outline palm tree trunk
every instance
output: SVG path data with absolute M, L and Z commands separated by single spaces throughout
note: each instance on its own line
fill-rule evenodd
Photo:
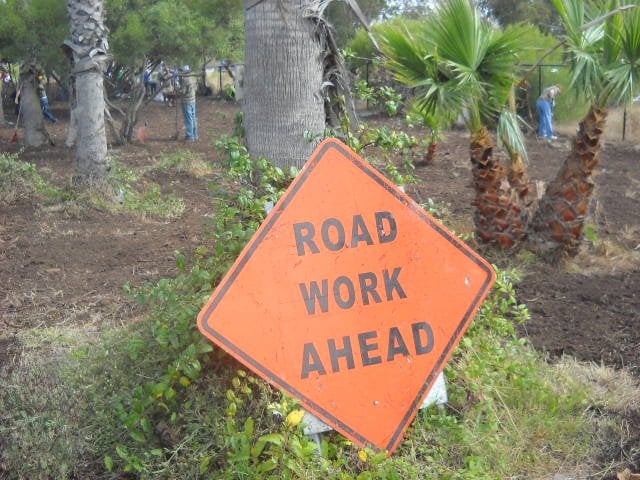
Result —
M 78 133 L 76 146 L 75 167 L 78 181 L 100 181 L 107 170 L 107 146 L 104 116 L 105 103 L 104 99 L 103 74 L 105 63 L 109 58 L 106 53 L 106 40 L 107 30 L 104 24 L 104 0 L 69 0 L 67 4 L 70 22 L 71 41 L 65 41 L 65 45 L 70 48 L 73 58 L 77 105 L 75 112 L 77 116 Z
M 100 181 L 108 169 L 106 160 L 107 150 L 106 133 L 104 115 L 105 106 L 103 93 L 104 89 L 101 69 L 94 68 L 76 75 L 76 91 L 78 106 L 76 110 L 78 126 L 78 137 L 74 165 L 76 172 L 83 181 Z
M 312 154 L 315 144 L 305 139 L 305 131 L 315 135 L 323 133 L 325 126 L 324 102 L 321 93 L 323 74 L 321 47 L 314 35 L 313 22 L 302 17 L 306 2 L 302 0 L 275 0 L 253 1 L 245 0 L 245 72 L 243 110 L 248 151 L 256 158 L 262 155 L 282 167 L 293 166 L 301 167 Z
M 473 204 L 475 206 L 474 219 L 476 234 L 479 240 L 485 243 L 503 248 L 509 248 L 519 245 L 526 237 L 523 210 L 519 196 L 515 194 L 508 180 L 505 169 L 493 154 L 494 142 L 488 130 L 483 127 L 478 131 L 472 133 L 470 148 L 470 155 L 472 166 L 473 183 L 476 195 Z
M 554 179 L 548 186 L 539 203 L 539 207 L 533 219 L 531 240 L 535 249 L 541 252 L 548 253 L 555 257 L 564 254 L 571 256 L 577 254 L 589 208 L 589 204 L 594 187 L 593 174 L 600 161 L 601 138 L 606 124 L 607 110 L 596 105 L 592 105 L 584 119 L 580 123 L 572 148 Z

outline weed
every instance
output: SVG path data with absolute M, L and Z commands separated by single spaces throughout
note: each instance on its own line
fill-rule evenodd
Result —
M 391 87 L 385 85 L 377 87 L 372 87 L 364 80 L 359 80 L 354 87 L 354 93 L 355 97 L 361 100 L 366 101 L 368 105 L 373 106 L 381 105 L 384 107 L 386 114 L 390 117 L 397 116 L 403 104 L 403 97 Z
M 185 207 L 183 200 L 171 193 L 165 194 L 161 191 L 159 185 L 144 179 L 142 173 L 127 168 L 115 159 L 111 158 L 109 163 L 110 167 L 109 173 L 103 184 L 94 186 L 89 193 L 90 200 L 100 207 L 115 211 L 124 210 L 132 212 L 142 216 L 153 216 L 167 218 L 177 217 L 181 215 Z M 186 158 L 180 154 L 165 160 L 167 165 L 180 165 Z
M 5 204 L 10 204 L 21 198 L 27 198 L 33 195 L 40 195 L 51 201 L 65 201 L 72 200 L 75 196 L 71 189 L 61 189 L 54 187 L 47 182 L 38 171 L 35 165 L 26 162 L 20 161 L 17 154 L 0 153 L 0 203 Z
M 167 172 L 176 172 L 187 173 L 196 177 L 204 177 L 213 174 L 213 167 L 205 160 L 201 154 L 188 150 L 183 150 L 162 155 L 156 165 L 152 167 L 151 171 L 157 170 Z

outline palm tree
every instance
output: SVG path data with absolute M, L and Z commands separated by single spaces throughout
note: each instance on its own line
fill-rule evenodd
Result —
M 338 97 L 349 95 L 337 46 L 323 13 L 332 0 L 280 0 L 276 2 L 257 0 L 245 1 L 245 67 L 243 109 L 247 145 L 252 157 L 264 156 L 280 166 L 294 166 L 301 167 L 312 154 L 315 144 L 308 141 L 306 133 L 316 136 L 325 132 L 326 118 L 337 102 L 341 114 L 349 110 L 349 100 Z M 356 0 L 346 0 L 367 31 L 369 27 Z
M 73 114 L 77 115 L 78 134 L 74 167 L 79 181 L 100 181 L 107 169 L 107 147 L 104 112 L 105 108 L 103 79 L 104 63 L 107 59 L 107 30 L 104 24 L 104 0 L 71 0 L 67 2 L 70 24 L 71 40 L 64 42 L 73 58 L 73 75 L 75 76 L 76 108 Z
M 243 107 L 247 146 L 253 157 L 263 156 L 282 166 L 302 166 L 311 154 L 315 146 L 305 140 L 304 133 L 308 131 L 315 134 L 325 131 L 324 103 L 320 94 L 323 76 L 321 58 L 322 46 L 315 34 L 315 25 L 307 18 L 303 17 L 304 2 L 297 0 L 285 0 L 280 2 L 254 2 L 245 10 L 245 70 Z
M 516 159 L 524 157 L 522 136 L 516 122 L 516 116 L 510 113 L 507 107 L 509 96 L 516 79 L 516 61 L 518 53 L 523 47 L 519 31 L 502 32 L 485 21 L 470 0 L 448 0 L 437 8 L 434 14 L 411 30 L 391 25 L 380 30 L 382 50 L 387 59 L 387 65 L 400 81 L 416 89 L 415 107 L 444 129 L 460 114 L 471 133 L 470 148 L 476 209 L 474 216 L 476 235 L 484 242 L 510 248 L 525 239 L 525 204 L 522 197 L 512 187 L 509 176 L 517 180 L 522 178 L 523 169 L 518 170 L 504 167 L 494 149 L 496 142 L 490 128 L 500 127 L 498 134 Z
M 562 253 L 574 255 L 578 250 L 594 187 L 593 175 L 600 161 L 600 151 L 609 107 L 629 103 L 633 98 L 640 71 L 640 9 L 636 8 L 614 15 L 606 14 L 637 3 L 624 0 L 592 3 L 581 0 L 552 0 L 563 21 L 565 32 L 563 40 L 573 73 L 570 85 L 582 95 L 586 94 L 590 102 L 589 110 L 579 126 L 570 151 L 556 176 L 547 188 L 532 222 L 532 239 L 539 248 L 555 256 Z

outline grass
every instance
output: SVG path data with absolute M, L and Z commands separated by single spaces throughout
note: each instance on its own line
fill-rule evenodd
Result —
M 73 199 L 74 195 L 69 189 L 62 189 L 51 186 L 38 171 L 35 165 L 19 160 L 19 154 L 0 153 L 0 204 L 11 204 L 18 200 L 36 196 L 45 201 L 65 201 Z
M 193 320 L 215 283 L 214 271 L 223 272 L 231 243 L 244 243 L 247 231 L 237 232 L 238 219 L 262 199 L 244 198 L 244 208 L 231 194 L 224 202 L 232 212 L 219 212 L 220 225 L 229 238 L 216 244 L 220 258 L 202 248 L 189 266 L 182 254 L 175 257 L 181 274 L 133 292 L 149 302 L 148 316 L 138 321 L 97 331 L 88 326 L 23 329 L 14 340 L 15 358 L 0 370 L 0 472 L 9 479 L 124 478 L 270 478 L 321 478 L 341 480 L 450 478 L 456 479 L 542 478 L 577 469 L 594 470 L 594 459 L 611 458 L 606 451 L 613 444 L 628 452 L 636 448 L 624 431 L 624 418 L 639 409 L 638 384 L 626 374 L 566 360 L 552 364 L 516 335 L 515 325 L 527 318 L 528 310 L 516 300 L 514 284 L 520 278 L 517 271 L 501 270 L 496 284 L 446 368 L 449 401 L 444 409 L 432 407 L 419 413 L 393 457 L 355 446 L 336 433 L 325 434 L 320 455 L 309 455 L 311 443 L 296 426 L 275 420 L 274 411 L 286 418 L 298 408 L 297 404 L 238 367 L 237 363 L 217 349 L 206 354 Z M 109 184 L 114 191 L 123 190 L 121 207 L 156 214 L 177 211 L 157 190 L 156 211 L 138 193 L 144 175 L 114 163 Z M 180 154 L 162 160 L 157 167 L 172 172 L 196 161 Z M 426 207 L 447 218 L 447 206 L 428 201 Z M 515 261 L 524 268 L 531 259 L 523 255 Z M 21 175 L 29 179 L 33 173 L 29 166 Z M 614 471 L 615 463 L 605 467 Z
M 229 454 L 225 424 L 228 390 L 236 373 L 236 363 L 214 352 L 203 378 L 182 398 L 175 421 L 158 419 L 154 443 L 142 444 L 132 441 L 113 408 L 135 389 L 140 378 L 153 378 L 164 360 L 155 356 L 148 320 L 128 327 L 99 333 L 87 328 L 52 328 L 22 331 L 18 338 L 19 360 L 3 369 L 0 399 L 0 438 L 5 448 L 2 455 L 4 468 L 15 475 L 7 478 L 90 478 L 106 470 L 105 459 L 121 465 L 121 458 L 142 451 L 142 478 L 221 478 Z M 490 313 L 504 298 L 487 306 L 447 369 L 449 402 L 444 411 L 432 407 L 419 414 L 394 457 L 379 465 L 348 460 L 349 456 L 357 456 L 358 449 L 333 434 L 326 436 L 334 445 L 335 452 L 326 458 L 331 464 L 322 475 L 336 479 L 341 470 L 347 479 L 366 471 L 394 471 L 401 478 L 539 478 L 572 465 L 586 464 L 594 454 L 591 432 L 602 428 L 604 414 L 595 419 L 589 412 L 595 407 L 607 414 L 609 426 L 616 424 L 612 415 L 639 406 L 638 383 L 623 373 L 566 360 L 554 365 L 547 364 L 535 351 L 509 334 L 511 320 L 497 320 Z M 266 406 L 279 396 L 260 381 L 260 385 L 236 421 L 253 416 L 266 428 L 274 428 Z M 304 464 L 305 475 L 293 478 L 318 478 L 317 464 Z M 136 359 L 131 358 L 131 338 L 139 338 Z M 361 478 L 395 478 L 374 476 Z
M 162 191 L 160 185 L 147 179 L 142 171 L 135 171 L 127 168 L 115 158 L 111 158 L 109 173 L 103 184 L 94 186 L 89 192 L 90 202 L 99 207 L 114 212 L 126 211 L 142 217 L 177 218 L 183 213 L 185 205 L 182 199 L 170 192 L 166 193 Z
M 136 398 L 144 399 L 140 384 L 158 377 L 172 355 L 158 344 L 157 325 L 165 324 L 175 313 L 163 320 L 163 310 L 178 311 L 181 295 L 173 299 L 166 296 L 172 290 L 171 281 L 163 285 L 159 302 L 146 319 L 121 328 L 97 332 L 89 328 L 48 328 L 21 331 L 17 339 L 18 359 L 4 368 L 0 376 L 0 441 L 5 447 L 1 459 L 11 478 L 91 478 L 109 471 L 136 471 L 140 478 L 238 478 L 235 473 L 239 467 L 253 479 L 257 468 L 274 458 L 299 465 L 293 478 L 462 478 L 540 478 L 573 465 L 588 466 L 606 440 L 598 437 L 594 446 L 593 431 L 605 436 L 622 435 L 615 418 L 638 405 L 638 386 L 626 374 L 566 360 L 552 365 L 515 335 L 514 324 L 527 317 L 526 308 L 515 301 L 512 281 L 517 279 L 515 272 L 504 272 L 446 369 L 449 401 L 444 410 L 433 407 L 419 413 L 394 457 L 379 459 L 374 452 L 361 450 L 334 433 L 325 436 L 325 454 L 321 463 L 296 456 L 292 450 L 261 455 L 252 460 L 237 457 L 242 440 L 254 444 L 262 434 L 283 435 L 283 428 L 273 422 L 270 409 L 286 400 L 257 378 L 247 385 L 235 381 L 238 365 L 218 350 L 207 355 L 201 377 L 178 395 L 180 400 L 163 415 L 162 409 L 152 416 L 151 436 L 137 440 L 126 426 L 130 419 L 117 407 Z M 257 432 L 248 436 L 245 428 L 251 418 Z M 231 416 L 229 398 L 241 399 Z M 285 430 L 292 438 L 303 437 L 300 432 Z M 594 407 L 601 414 L 592 416 Z
M 149 216 L 164 218 L 175 218 L 181 215 L 185 207 L 183 200 L 172 193 L 164 193 L 158 184 L 145 178 L 143 172 L 138 172 L 128 169 L 115 159 L 111 159 L 111 169 L 103 185 L 95 185 L 86 192 L 78 192 L 68 188 L 59 188 L 53 185 L 42 176 L 35 165 L 19 160 L 19 155 L 1 153 L 0 158 L 0 204 L 10 204 L 22 199 L 32 198 L 38 203 L 53 204 L 78 203 L 77 208 L 81 208 L 82 202 L 87 201 L 97 206 L 114 212 L 129 211 L 142 217 Z M 198 155 L 185 151 L 163 157 L 155 170 L 186 173 L 201 177 L 209 175 L 213 171 Z M 49 205 L 49 209 L 57 207 Z
M 158 171 L 168 173 L 186 173 L 197 178 L 210 177 L 215 171 L 211 164 L 203 158 L 203 155 L 189 150 L 185 150 L 172 153 L 162 155 L 156 165 L 152 166 L 148 171 Z

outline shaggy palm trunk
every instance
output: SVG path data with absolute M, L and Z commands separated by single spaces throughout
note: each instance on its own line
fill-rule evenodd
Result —
M 39 147 L 45 144 L 48 138 L 48 135 L 45 129 L 44 120 L 39 97 L 36 91 L 36 86 L 37 80 L 34 71 L 28 67 L 21 70 L 20 121 L 24 126 L 24 145 L 28 147 Z
M 320 45 L 315 37 L 313 22 L 303 17 L 303 9 L 306 2 L 301 0 L 245 0 L 245 70 L 243 107 L 246 138 L 249 151 L 253 157 L 264 156 L 280 166 L 302 166 L 310 156 L 316 144 L 304 139 L 306 131 L 315 135 L 323 133 L 325 126 L 324 104 L 321 93 L 323 79 L 322 54 Z
M 104 0 L 69 0 L 67 3 L 70 22 L 71 41 L 69 45 L 72 50 L 75 65 L 74 70 L 77 106 L 75 113 L 77 117 L 78 132 L 74 167 L 79 181 L 100 181 L 107 169 L 107 146 L 104 113 L 105 106 L 103 82 L 104 63 L 107 59 L 106 50 L 106 28 L 104 24 Z
M 522 214 L 522 218 L 526 221 L 529 217 L 536 196 L 532 194 L 532 183 L 527 171 L 526 165 L 520 154 L 515 154 L 515 156 L 511 161 L 507 176 L 512 189 L 518 200 L 519 207 L 523 209 Z
M 479 240 L 485 243 L 503 248 L 511 248 L 521 243 L 526 237 L 522 206 L 519 197 L 515 195 L 507 178 L 505 169 L 493 154 L 494 142 L 487 129 L 483 128 L 472 134 L 470 152 L 472 167 L 473 183 L 476 195 L 473 204 L 475 206 L 474 219 L 476 234 Z
M 586 217 L 589 211 L 590 200 L 594 187 L 593 174 L 600 161 L 601 137 L 605 127 L 607 110 L 593 104 L 585 118 L 581 121 L 571 150 L 553 181 L 549 184 L 539 203 L 539 207 L 532 222 L 532 240 L 534 247 L 555 257 L 564 254 L 572 256 L 578 252 Z

